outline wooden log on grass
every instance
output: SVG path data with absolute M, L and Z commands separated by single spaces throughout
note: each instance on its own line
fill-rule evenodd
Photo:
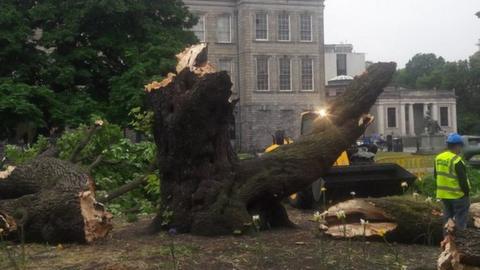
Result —
M 337 204 L 329 208 L 327 212 L 322 215 L 325 220 L 324 228 L 326 234 L 338 238 L 357 238 L 362 239 L 363 237 L 381 239 L 384 237 L 388 241 L 407 243 L 436 244 L 440 243 L 443 239 L 443 228 L 442 205 L 429 199 L 426 200 L 409 196 L 399 196 L 397 197 L 363 199 L 355 199 Z M 474 219 L 480 219 L 480 212 L 475 211 L 480 205 L 474 204 L 472 206 L 470 226 L 474 227 Z M 480 228 L 479 224 L 475 224 Z
M 112 228 L 112 215 L 105 210 L 103 205 L 95 201 L 93 179 L 75 164 L 53 158 L 37 158 L 25 164 L 15 167 L 0 177 L 0 229 L 6 238 L 16 238 L 20 234 L 28 241 L 49 242 L 47 243 L 70 242 L 90 243 L 105 237 Z

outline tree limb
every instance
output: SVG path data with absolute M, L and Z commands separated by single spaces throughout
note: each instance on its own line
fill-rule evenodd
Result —
M 87 171 L 90 173 L 92 173 L 93 169 L 94 169 L 100 164 L 101 164 L 104 158 L 104 155 L 102 154 L 100 154 L 87 168 Z
M 79 155 L 81 152 L 87 145 L 91 140 L 94 134 L 100 129 L 103 124 L 103 122 L 97 121 L 93 126 L 89 128 L 85 137 L 74 149 L 68 159 L 69 162 L 76 163 Z
M 104 197 L 99 200 L 102 203 L 107 203 L 143 185 L 147 184 L 148 177 L 148 173 L 149 174 L 155 171 L 156 165 L 157 164 L 154 163 L 150 164 L 146 172 L 143 174 L 137 177 L 132 181 L 110 192 Z

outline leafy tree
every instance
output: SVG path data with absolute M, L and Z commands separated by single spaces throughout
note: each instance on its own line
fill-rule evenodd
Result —
M 413 88 L 432 88 L 439 86 L 438 78 L 439 79 L 441 71 L 445 63 L 445 61 L 442 57 L 438 57 L 434 54 L 420 54 L 415 55 L 406 65 L 405 69 L 398 73 L 394 81 L 397 84 L 401 86 Z
M 461 132 L 465 133 L 480 134 L 480 123 L 478 119 L 480 118 L 480 107 L 477 105 L 480 104 L 480 52 L 475 53 L 469 60 L 468 72 L 464 74 L 464 76 L 458 78 L 459 81 L 463 81 L 465 87 L 461 88 L 456 88 L 456 91 L 458 98 L 456 103 L 460 104 L 459 109 L 459 128 Z
M 143 85 L 157 76 L 169 72 L 175 63 L 174 55 L 186 45 L 196 41 L 192 32 L 183 30 L 191 27 L 195 23 L 195 19 L 180 0 L 63 0 L 27 1 L 6 0 L 0 2 L 0 81 L 9 81 L 13 84 L 20 83 L 25 90 L 39 91 L 38 88 L 54 94 L 49 96 L 59 104 L 62 114 L 56 115 L 62 124 L 76 126 L 88 120 L 91 114 L 106 116 L 110 121 L 124 125 L 129 124 L 128 113 L 132 108 L 143 106 Z M 34 118 L 38 123 L 49 124 L 53 113 L 39 110 Z
M 460 132 L 467 134 L 480 134 L 480 122 L 478 121 L 480 114 L 480 107 L 477 105 L 480 104 L 480 52 L 477 52 L 467 60 L 452 62 L 445 62 L 442 57 L 438 57 L 433 54 L 417 54 L 409 61 L 404 69 L 397 71 L 394 83 L 403 87 L 419 89 L 455 89 L 457 97 L 457 101 L 459 128 Z
M 23 83 L 14 83 L 10 81 L 0 82 L 0 137 L 9 138 L 15 135 L 15 129 L 20 124 L 27 124 L 32 128 L 40 128 L 45 127 L 50 124 L 53 125 L 58 121 L 60 113 L 58 104 L 53 91 L 43 86 L 33 86 Z
M 165 74 L 173 68 L 174 56 L 186 43 L 194 42 L 194 36 L 183 29 L 191 26 L 194 20 L 182 2 L 177 0 L 99 0 L 66 0 L 48 0 L 32 6 L 29 12 L 33 25 L 43 30 L 42 38 L 38 40 L 38 45 L 47 48 L 55 48 L 48 59 L 56 64 L 46 66 L 42 72 L 54 91 L 78 93 L 79 88 L 101 106 L 107 106 L 107 116 L 116 122 L 126 124 L 128 112 L 133 108 L 142 105 L 142 86 L 158 74 Z

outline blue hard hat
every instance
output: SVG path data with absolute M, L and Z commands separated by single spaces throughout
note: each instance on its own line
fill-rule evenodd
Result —
M 462 144 L 463 146 L 463 140 L 462 136 L 457 133 L 452 133 L 448 136 L 447 140 L 447 144 Z

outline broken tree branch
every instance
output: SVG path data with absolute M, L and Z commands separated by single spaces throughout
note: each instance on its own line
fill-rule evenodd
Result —
M 104 158 L 104 156 L 105 155 L 102 154 L 98 155 L 94 161 L 87 167 L 87 171 L 90 173 L 92 173 L 93 169 L 94 169 L 99 165 L 101 164 Z
M 69 162 L 75 163 L 79 160 L 77 160 L 81 152 L 88 144 L 97 131 L 102 127 L 103 123 L 103 121 L 99 120 L 97 120 L 94 125 L 89 128 L 86 135 L 83 139 L 74 149 L 68 159 Z
M 102 203 L 107 203 L 139 187 L 147 184 L 148 176 L 149 174 L 154 172 L 156 168 L 156 166 L 155 162 L 154 162 L 149 165 L 149 166 L 145 173 L 136 177 L 133 181 L 129 182 L 122 186 L 110 192 L 104 197 L 99 201 Z

